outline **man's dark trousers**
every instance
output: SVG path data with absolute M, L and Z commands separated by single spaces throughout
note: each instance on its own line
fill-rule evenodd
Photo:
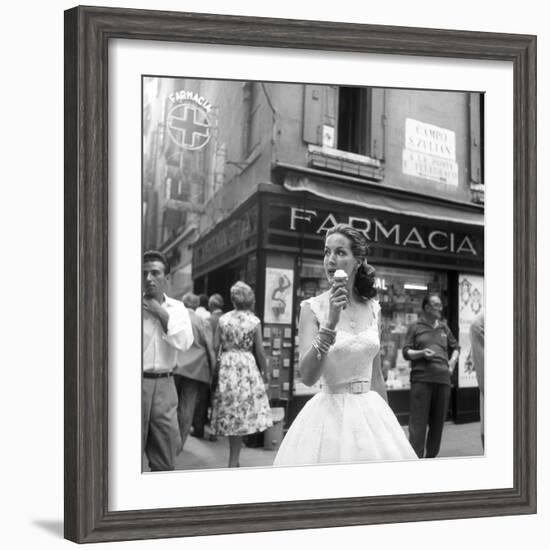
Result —
M 450 394 L 450 385 L 437 383 L 423 382 L 412 382 L 411 386 L 410 401 L 409 438 L 411 445 L 419 458 L 435 458 L 439 452 L 444 424 L 447 416 Z M 426 440 L 426 432 L 428 428 L 428 434 Z

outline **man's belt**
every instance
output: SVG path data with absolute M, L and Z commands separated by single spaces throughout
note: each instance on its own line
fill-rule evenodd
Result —
M 171 377 L 174 374 L 170 371 L 166 372 L 162 372 L 144 371 L 143 373 L 143 377 L 146 378 L 151 379 L 155 379 Z

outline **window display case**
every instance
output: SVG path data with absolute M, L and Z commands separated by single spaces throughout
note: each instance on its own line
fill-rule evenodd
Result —
M 427 292 L 439 292 L 445 309 L 448 301 L 447 290 L 448 283 L 446 273 L 431 271 L 391 267 L 375 266 L 376 270 L 376 285 L 378 292 L 378 297 L 381 307 L 381 346 L 380 353 L 382 369 L 387 389 L 408 389 L 410 385 L 410 363 L 403 358 L 402 351 L 408 327 L 411 323 L 415 322 L 422 310 L 422 300 Z
M 307 386 L 302 382 L 299 369 L 299 322 L 300 308 L 299 304 L 304 300 L 318 295 L 326 291 L 329 287 L 325 274 L 322 260 L 304 258 L 301 263 L 298 280 L 296 317 L 295 321 L 296 331 L 294 351 L 294 395 L 313 395 L 321 389 L 320 382 L 318 382 L 312 386 Z
M 440 292 L 444 307 L 447 307 L 447 274 L 442 272 L 379 266 L 375 264 L 376 272 L 376 283 L 381 310 L 381 346 L 380 353 L 382 370 L 388 390 L 397 389 L 409 389 L 410 364 L 401 356 L 408 325 L 416 321 L 421 310 L 422 299 L 428 291 Z M 297 293 L 298 304 L 303 300 L 320 294 L 329 288 L 321 260 L 303 259 L 299 275 Z M 309 387 L 302 383 L 299 370 L 298 355 L 298 332 L 297 330 L 294 355 L 294 395 L 313 395 L 321 388 L 319 383 Z M 296 307 L 296 324 L 297 328 L 300 308 Z

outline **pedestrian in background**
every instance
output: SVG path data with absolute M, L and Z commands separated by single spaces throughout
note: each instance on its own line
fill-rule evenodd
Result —
M 264 431 L 273 425 L 271 410 L 261 374 L 266 372 L 266 361 L 262 339 L 261 322 L 251 310 L 254 303 L 254 295 L 252 289 L 241 280 L 231 287 L 231 300 L 235 309 L 220 317 L 214 340 L 216 349 L 219 349 L 218 379 L 213 398 L 211 426 L 214 432 L 219 435 L 228 436 L 229 444 L 229 467 L 238 467 L 243 435 Z
M 218 325 L 219 319 L 223 313 L 224 301 L 222 295 L 217 293 L 209 297 L 208 303 L 208 307 L 210 314 L 209 320 L 212 330 L 212 332 L 214 335 Z
M 442 317 L 442 304 L 440 296 L 436 293 L 428 293 L 422 301 L 422 312 L 417 321 L 409 326 L 402 352 L 405 359 L 411 361 L 411 376 L 409 434 L 409 440 L 419 458 L 435 458 L 439 451 L 450 399 L 451 376 L 458 360 L 459 350 L 457 341 Z
M 480 420 L 481 438 L 483 449 L 484 447 L 484 313 L 480 313 L 474 320 L 470 326 L 470 332 L 472 359 L 474 364 L 475 371 L 480 393 Z
M 148 460 L 151 471 L 173 470 L 175 466 L 175 459 L 181 445 L 181 439 L 178 427 L 177 412 L 178 399 L 174 383 L 173 374 L 178 351 L 183 352 L 188 349 L 193 340 L 191 324 L 187 311 L 181 302 L 170 298 L 165 294 L 169 265 L 163 254 L 157 251 L 149 251 L 144 253 L 143 264 L 143 367 L 142 396 L 142 445 L 143 451 Z
M 209 387 L 215 366 L 215 356 L 208 323 L 199 317 L 195 312 L 199 302 L 198 296 L 192 293 L 186 293 L 183 298 L 183 302 L 189 313 L 193 334 L 193 343 L 187 351 L 177 354 L 177 366 L 173 373 L 178 396 L 178 420 L 181 437 L 181 449 L 183 447 L 191 428 L 197 402 L 202 388 Z
M 201 294 L 198 296 L 199 300 L 199 306 L 196 308 L 195 312 L 199 317 L 205 321 L 209 319 L 210 315 L 208 308 L 208 296 L 205 294 Z
M 211 406 L 211 399 L 212 395 L 211 386 L 201 385 L 197 404 L 195 409 L 195 413 L 193 421 L 193 430 L 191 435 L 198 438 L 203 438 L 205 426 L 208 422 L 208 412 Z M 213 294 L 208 300 L 208 307 L 210 314 L 208 321 L 210 328 L 210 334 L 215 335 L 220 317 L 223 313 L 224 300 L 220 294 Z M 209 438 L 214 441 L 216 438 L 212 433 Z

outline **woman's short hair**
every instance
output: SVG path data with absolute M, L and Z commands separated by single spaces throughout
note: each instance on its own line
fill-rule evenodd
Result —
M 253 306 L 255 299 L 254 293 L 249 285 L 241 281 L 237 281 L 231 288 L 230 291 L 231 300 L 233 304 L 236 309 L 249 309 Z
M 361 231 L 348 224 L 340 223 L 329 229 L 326 234 L 326 238 L 333 234 L 340 234 L 348 238 L 350 242 L 350 247 L 354 256 L 360 263 L 359 267 L 355 275 L 354 288 L 358 296 L 365 301 L 375 297 L 377 293 L 375 286 L 375 269 L 367 263 L 367 255 L 369 251 L 369 246 L 366 238 Z
M 224 305 L 224 300 L 221 294 L 216 293 L 212 295 L 211 295 L 208 301 L 208 306 L 210 310 L 217 309 L 222 309 Z
M 191 292 L 188 292 L 183 296 L 182 301 L 183 303 L 187 308 L 195 310 L 199 305 L 200 301 L 199 300 L 199 296 Z

